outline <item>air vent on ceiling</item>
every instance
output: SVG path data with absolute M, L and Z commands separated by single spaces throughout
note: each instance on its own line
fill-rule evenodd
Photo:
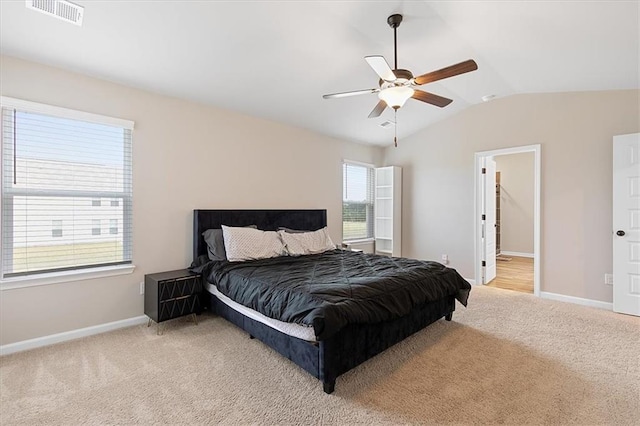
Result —
M 74 24 L 80 26 L 82 25 L 84 7 L 72 3 L 64 0 L 26 0 L 26 7 L 33 10 L 43 13 Z
M 380 127 L 387 128 L 392 128 L 395 124 L 394 122 L 387 120 L 381 123 L 380 122 Z

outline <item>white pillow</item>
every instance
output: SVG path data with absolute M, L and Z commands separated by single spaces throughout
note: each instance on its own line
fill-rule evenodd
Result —
M 328 233 L 327 227 L 325 227 L 316 231 L 310 232 L 290 233 L 283 230 L 277 231 L 286 247 L 286 251 L 291 256 L 295 256 L 321 253 L 325 251 L 336 249 Z
M 222 225 L 223 237 L 227 258 L 230 262 L 269 258 L 281 256 L 286 254 L 285 248 L 283 243 L 277 232 L 273 231 L 263 231 L 256 229 L 241 227 L 230 227 Z

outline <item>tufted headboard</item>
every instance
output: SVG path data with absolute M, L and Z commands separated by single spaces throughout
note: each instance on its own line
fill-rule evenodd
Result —
M 232 226 L 241 226 L 256 225 L 258 229 L 275 231 L 279 227 L 311 231 L 323 228 L 327 225 L 327 210 L 206 210 L 198 210 L 194 211 L 193 232 L 193 254 L 195 259 L 200 255 L 207 255 L 207 247 L 202 234 L 206 229 L 220 229 L 221 225 Z

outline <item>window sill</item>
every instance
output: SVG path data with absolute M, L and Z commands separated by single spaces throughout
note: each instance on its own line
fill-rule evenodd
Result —
M 99 267 L 88 269 L 41 274 L 31 276 L 7 278 L 0 281 L 0 291 L 30 287 L 93 279 L 101 278 L 120 275 L 130 274 L 135 270 L 135 265 L 117 265 L 115 266 Z
M 372 243 L 376 240 L 373 238 L 366 238 L 364 239 L 344 240 L 343 239 L 343 244 L 348 244 L 346 245 L 353 244 L 361 244 Z

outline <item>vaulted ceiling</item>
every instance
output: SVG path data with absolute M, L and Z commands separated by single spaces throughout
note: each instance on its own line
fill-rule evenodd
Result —
M 346 140 L 383 145 L 392 144 L 393 131 L 379 127 L 382 122 L 395 119 L 390 108 L 375 120 L 366 117 L 378 100 L 375 94 L 339 99 L 323 100 L 322 94 L 377 87 L 378 78 L 364 60 L 367 55 L 383 55 L 393 64 L 393 33 L 385 19 L 392 13 L 402 13 L 405 19 L 398 30 L 398 65 L 417 75 L 472 58 L 479 65 L 479 70 L 427 85 L 423 89 L 455 100 L 444 109 L 411 100 L 397 112 L 397 131 L 400 139 L 479 102 L 485 94 L 500 97 L 523 93 L 631 89 L 640 89 L 639 63 L 640 42 L 638 1 L 581 2 L 516 1 L 466 2 L 396 1 L 364 2 L 342 1 L 305 2 L 237 1 L 162 1 L 152 2 L 76 0 L 85 8 L 82 28 L 27 9 L 24 1 L 0 2 L 0 53 L 51 65 L 159 93 L 200 102 L 293 125 Z

